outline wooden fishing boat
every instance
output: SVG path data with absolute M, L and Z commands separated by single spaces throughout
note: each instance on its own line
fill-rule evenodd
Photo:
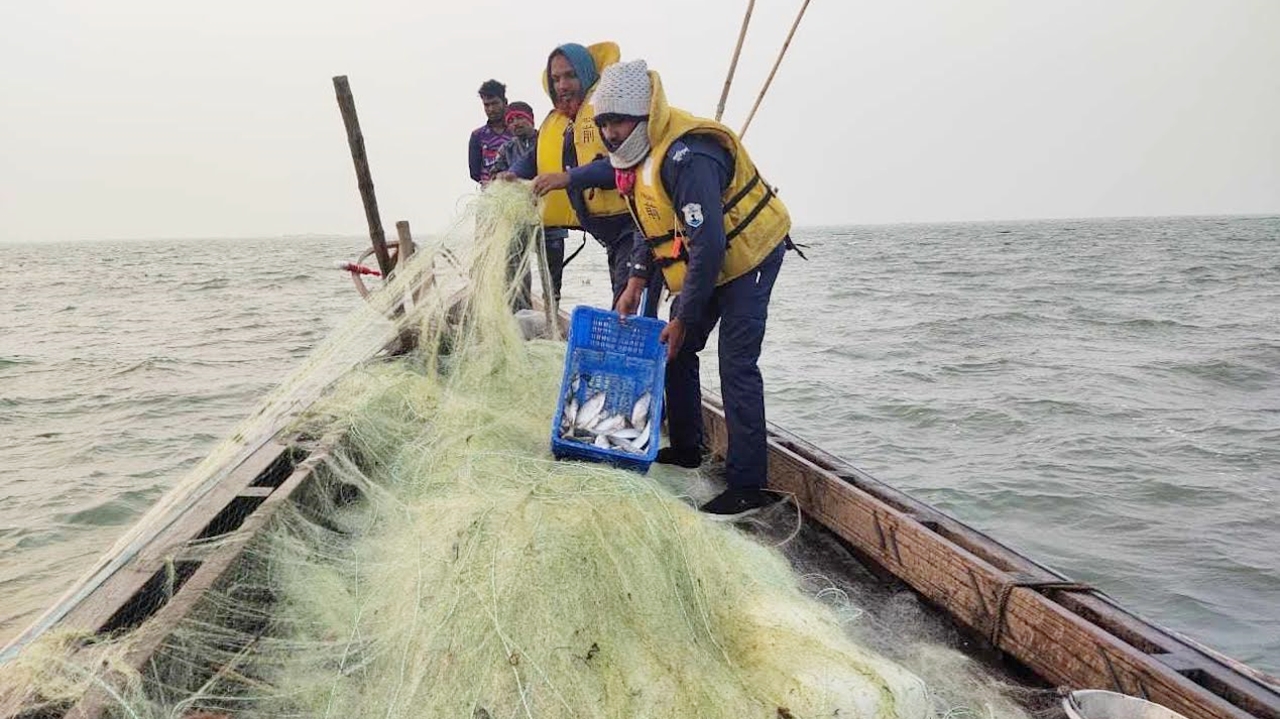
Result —
M 997 661 L 1028 682 L 1050 688 L 1105 689 L 1150 700 L 1191 719 L 1280 719 L 1280 686 L 1277 681 L 1131 613 L 1100 592 L 1070 580 L 959 521 L 891 487 L 782 428 L 770 424 L 768 443 L 771 486 L 791 494 L 809 523 L 834 536 L 849 555 L 888 581 L 902 583 L 972 639 L 973 650 Z M 58 628 L 93 635 L 130 635 L 128 664 L 140 670 L 207 592 L 232 573 L 254 537 L 288 502 L 304 502 L 323 467 L 323 459 L 341 445 L 343 437 L 304 437 L 278 429 L 270 438 L 211 474 L 218 479 L 190 496 L 182 509 L 126 553 L 110 559 L 0 652 L 1 660 L 44 633 Z M 0 706 L 0 717 L 96 717 L 104 710 L 103 698 L 92 694 L 55 712 Z M 703 413 L 711 451 L 722 457 L 727 443 L 725 418 L 718 396 L 704 395 Z M 363 141 L 349 120 L 348 132 L 373 230 L 372 185 L 361 172 Z M 408 348 L 403 336 L 379 351 L 393 355 Z M 379 259 L 384 272 L 393 260 L 382 247 Z M 81 651 L 94 652 L 91 641 Z
M 770 481 L 776 489 L 792 493 L 808 520 L 833 534 L 852 556 L 884 577 L 904 584 L 973 639 L 974 650 L 996 656 L 1021 676 L 1049 687 L 1113 690 L 1159 703 L 1191 719 L 1280 719 L 1280 690 L 1274 680 L 1130 613 L 1105 596 L 1048 569 L 982 533 L 898 491 L 778 426 L 769 426 Z M 251 539 L 287 501 L 303 501 L 326 455 L 340 445 L 341 437 L 311 438 L 280 433 L 221 473 L 221 478 L 123 561 L 66 598 L 4 650 L 9 653 L 49 629 L 71 629 L 94 635 L 132 635 L 127 663 L 141 669 L 201 598 L 241 560 Z M 719 397 L 707 394 L 703 409 L 711 450 L 722 456 L 728 436 Z M 103 707 L 100 697 L 87 697 L 60 716 L 98 717 Z M 0 716 L 23 716 L 22 708 L 6 707 Z M 382 352 L 397 352 L 399 341 Z

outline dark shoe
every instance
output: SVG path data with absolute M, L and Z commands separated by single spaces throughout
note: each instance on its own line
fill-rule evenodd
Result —
M 702 450 L 679 449 L 672 447 L 662 447 L 657 453 L 655 461 L 662 464 L 668 464 L 688 468 L 698 468 L 702 462 Z
M 712 521 L 735 521 L 752 515 L 781 500 L 782 496 L 764 488 L 729 488 L 700 507 L 700 511 L 707 515 Z

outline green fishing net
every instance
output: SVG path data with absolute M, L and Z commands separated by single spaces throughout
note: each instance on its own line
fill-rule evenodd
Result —
M 495 183 L 451 232 L 424 245 L 317 353 L 335 359 L 308 363 L 254 417 L 290 418 L 290 436 L 340 439 L 308 484 L 254 537 L 240 558 L 140 667 L 129 663 L 130 636 L 104 637 L 50 630 L 0 669 L 0 709 L 58 715 L 82 699 L 111 716 L 182 716 L 202 711 L 239 717 L 347 717 L 485 719 L 516 717 L 837 717 L 916 718 L 941 714 L 1010 715 L 1020 711 L 954 651 L 903 639 L 895 660 L 859 640 L 863 612 L 844 591 L 798 574 L 782 551 L 752 533 L 709 521 L 690 506 L 712 480 L 697 472 L 659 467 L 646 476 L 597 464 L 553 461 L 548 446 L 565 350 L 553 322 L 539 325 L 543 337 L 528 338 L 511 310 L 522 273 L 541 275 L 536 206 L 520 184 Z M 411 353 L 370 357 L 370 348 L 397 337 L 416 340 Z M 177 550 L 175 558 L 216 554 L 219 541 Z M 240 440 L 272 424 L 262 420 L 237 430 Z M 185 483 L 188 490 L 214 481 L 209 472 Z M 167 517 L 186 504 L 171 498 Z

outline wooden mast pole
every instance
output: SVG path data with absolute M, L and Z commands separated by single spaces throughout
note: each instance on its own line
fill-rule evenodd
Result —
M 384 279 L 389 277 L 393 266 L 382 227 L 362 133 L 360 127 L 353 98 L 347 76 L 334 76 L 333 81 L 338 103 L 344 123 L 367 221 L 372 244 Z
M 399 244 L 398 258 L 396 262 L 406 260 L 414 254 L 416 247 L 411 235 L 409 221 L 397 221 L 396 226 Z

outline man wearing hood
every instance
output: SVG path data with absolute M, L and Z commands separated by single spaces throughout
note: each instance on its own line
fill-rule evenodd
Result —
M 615 189 L 603 187 L 605 175 L 611 175 L 611 169 L 592 163 L 608 155 L 595 123 L 590 97 L 599 78 L 599 72 L 619 60 L 620 51 L 616 43 L 606 42 L 585 47 L 575 43 L 562 44 L 550 53 L 544 72 L 544 85 L 554 105 L 539 129 L 536 149 L 511 168 L 511 175 L 525 179 L 533 179 L 533 190 L 543 197 L 543 220 L 545 228 L 582 229 L 589 233 L 605 247 L 608 257 L 614 304 L 626 288 L 631 277 L 642 277 L 650 291 L 642 311 L 648 316 L 656 316 L 662 282 L 660 273 L 641 244 L 636 242 L 636 228 L 629 214 L 627 204 Z
M 779 498 L 767 489 L 767 436 L 762 378 L 758 365 L 771 292 L 789 242 L 790 218 L 784 205 L 761 176 L 736 134 L 723 125 L 668 106 L 659 76 L 641 60 L 606 67 L 594 96 L 595 120 L 608 147 L 614 185 L 626 196 L 642 238 L 638 244 L 650 251 L 672 293 L 678 293 L 662 338 L 669 346 L 666 376 L 667 418 L 671 445 L 659 451 L 657 461 L 696 468 L 701 462 L 704 443 L 698 355 L 713 328 L 719 323 L 719 369 L 727 428 L 726 474 L 728 489 L 700 508 L 714 519 L 731 520 L 753 514 Z M 617 312 L 627 314 L 635 306 L 646 282 L 633 278 L 616 303 Z

